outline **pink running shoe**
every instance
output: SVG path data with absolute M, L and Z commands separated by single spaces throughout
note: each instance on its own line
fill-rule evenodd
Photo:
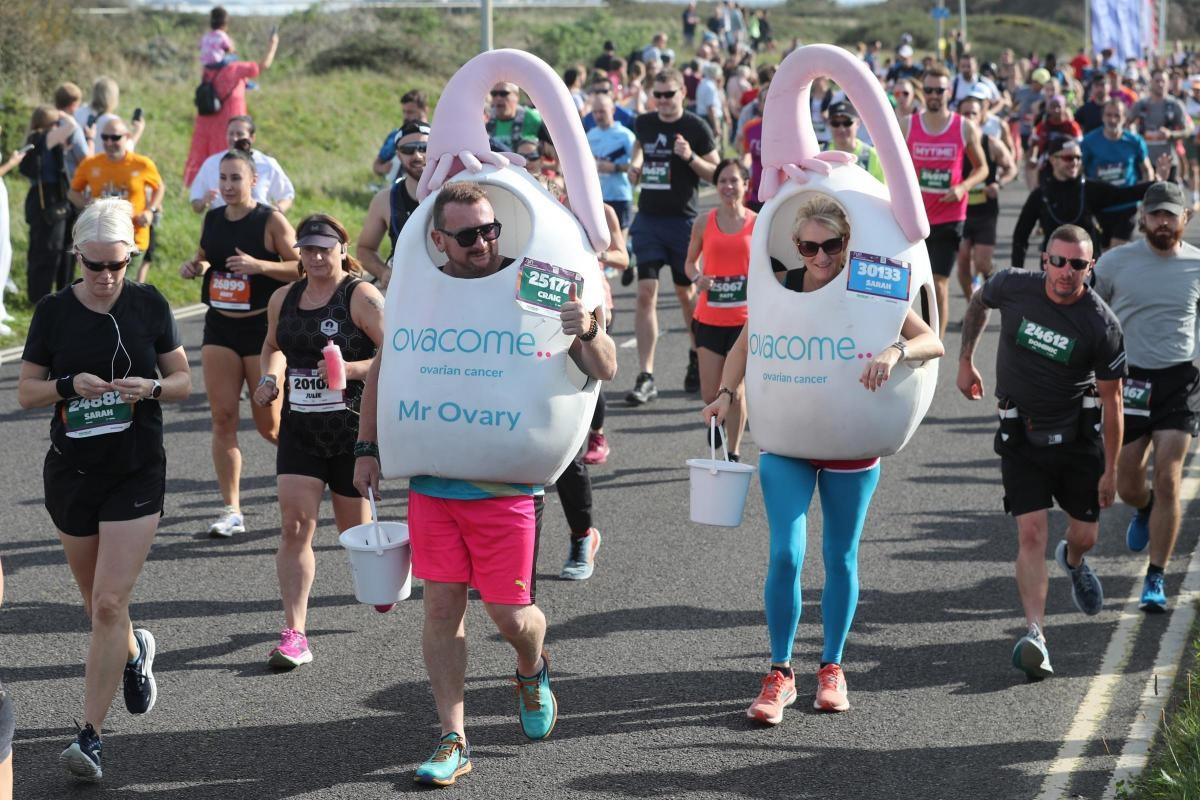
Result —
M 814 704 L 815 710 L 830 712 L 840 712 L 848 710 L 850 706 L 847 695 L 847 685 L 840 665 L 832 663 L 821 668 L 818 672 L 818 687 Z
M 290 628 L 282 631 L 280 637 L 280 643 L 271 651 L 268 662 L 271 667 L 290 669 L 311 662 L 313 658 L 305 634 Z
M 610 447 L 604 434 L 600 433 L 590 432 L 588 438 L 588 446 L 583 458 L 584 463 L 592 465 L 605 463 L 610 453 Z
M 778 670 L 772 669 L 762 680 L 762 690 L 747 712 L 747 718 L 771 725 L 777 725 L 782 721 L 785 708 L 793 704 L 797 697 L 794 676 L 788 677 Z

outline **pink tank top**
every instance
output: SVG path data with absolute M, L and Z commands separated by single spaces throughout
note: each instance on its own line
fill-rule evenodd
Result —
M 968 197 L 966 193 L 958 204 L 943 203 L 938 201 L 950 187 L 961 182 L 965 152 L 962 130 L 962 118 L 956 113 L 951 114 L 950 121 L 945 130 L 937 134 L 930 134 L 924 127 L 920 113 L 916 113 L 911 116 L 907 141 L 930 225 L 959 222 L 966 219 L 967 213 Z

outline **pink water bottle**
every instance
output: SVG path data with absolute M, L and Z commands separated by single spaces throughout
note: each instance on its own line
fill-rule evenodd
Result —
M 329 388 L 336 391 L 346 390 L 346 375 L 345 364 L 339 346 L 327 339 L 327 345 L 322 349 L 322 353 L 327 373 L 327 383 Z

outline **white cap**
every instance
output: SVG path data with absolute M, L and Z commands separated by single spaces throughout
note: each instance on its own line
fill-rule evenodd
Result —
M 897 53 L 900 57 L 912 57 L 914 52 L 912 46 L 905 44 L 898 48 Z

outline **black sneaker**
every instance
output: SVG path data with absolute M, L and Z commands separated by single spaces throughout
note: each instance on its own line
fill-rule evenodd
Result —
M 696 350 L 689 350 L 689 360 L 684 382 L 684 392 L 691 394 L 698 393 L 701 387 L 699 374 L 698 357 Z
M 132 662 L 126 664 L 124 672 L 123 691 L 126 708 L 132 714 L 144 714 L 151 710 L 155 704 L 157 695 L 156 684 L 152 671 L 156 648 L 155 639 L 149 631 L 144 629 L 134 629 L 134 637 L 138 642 L 140 650 L 138 657 Z
M 59 759 L 60 763 L 73 775 L 84 781 L 94 782 L 102 779 L 101 758 L 102 742 L 90 722 L 78 731 L 75 741 L 62 752 Z
M 647 403 L 656 399 L 658 395 L 654 382 L 652 374 L 647 372 L 643 372 L 638 375 L 634 389 L 627 393 L 625 400 L 628 405 L 637 406 Z
M 631 265 L 625 269 L 622 273 L 620 281 L 622 286 L 627 287 L 633 283 L 635 276 L 636 269 Z

